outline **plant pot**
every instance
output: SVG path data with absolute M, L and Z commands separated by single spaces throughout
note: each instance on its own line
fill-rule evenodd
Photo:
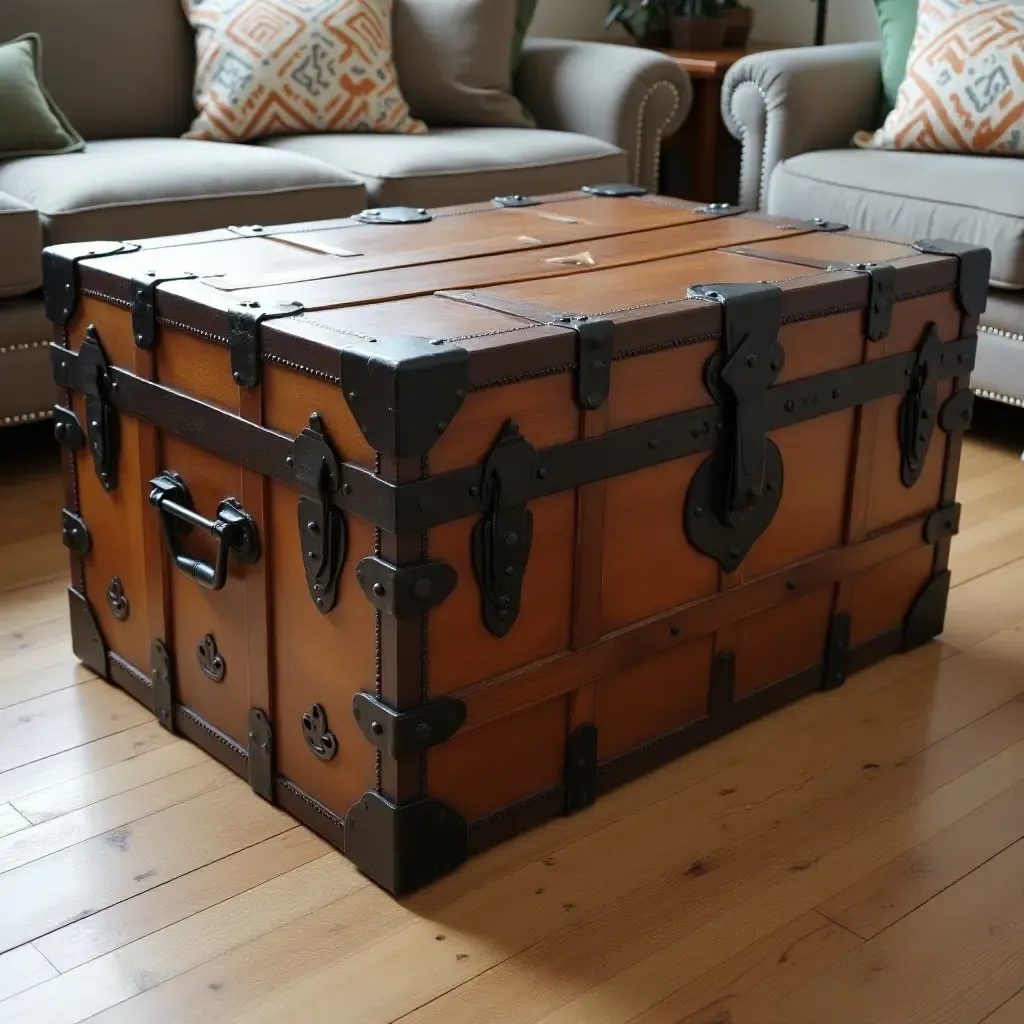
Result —
M 754 15 L 753 9 L 745 7 L 737 7 L 724 10 L 724 19 L 727 23 L 724 47 L 740 49 L 746 46 L 753 25 Z
M 711 50 L 723 48 L 728 25 L 727 18 L 719 16 L 706 18 L 671 17 L 670 22 L 671 40 L 673 49 L 686 50 Z
M 663 27 L 658 29 L 653 29 L 644 34 L 642 38 L 637 41 L 639 46 L 651 49 L 667 49 L 671 44 L 671 39 L 668 27 Z

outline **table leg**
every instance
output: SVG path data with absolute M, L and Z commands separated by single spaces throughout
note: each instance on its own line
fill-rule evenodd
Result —
M 721 82 L 712 79 L 694 81 L 694 106 L 691 116 L 694 122 L 694 150 L 690 155 L 692 170 L 692 200 L 709 203 L 715 201 L 717 189 L 719 150 L 721 139 L 721 117 L 720 110 Z

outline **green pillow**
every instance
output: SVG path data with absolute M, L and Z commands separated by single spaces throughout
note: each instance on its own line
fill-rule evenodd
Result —
M 0 45 L 0 136 L 0 160 L 29 156 L 62 154 L 82 150 L 86 145 L 52 100 L 42 84 L 40 71 L 41 41 L 38 35 L 28 34 Z
M 539 0 L 518 0 L 515 31 L 512 55 L 512 70 L 514 76 L 520 62 L 525 37 L 536 12 Z
M 875 0 L 876 11 L 882 43 L 882 81 L 886 115 L 895 104 L 899 88 L 905 76 L 907 62 L 916 28 L 918 0 Z

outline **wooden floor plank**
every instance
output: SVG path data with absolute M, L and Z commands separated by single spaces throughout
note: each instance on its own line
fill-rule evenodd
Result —
M 0 1004 L 0 1019 L 6 1024 L 74 1024 L 179 975 L 249 941 L 314 912 L 325 903 L 337 901 L 371 884 L 349 862 L 330 853 L 221 903 L 72 970 Z
M 0 801 L 11 801 L 50 787 L 57 786 L 104 768 L 141 755 L 176 741 L 174 737 L 151 718 L 146 723 L 0 773 Z
M 614 961 L 623 968 L 663 946 L 672 929 L 685 930 L 715 919 L 741 899 L 802 876 L 791 868 L 804 857 L 822 857 L 893 813 L 910 814 L 924 783 L 942 793 L 941 813 L 926 817 L 916 831 L 903 821 L 886 840 L 858 848 L 853 868 L 838 876 L 848 884 L 918 841 L 925 825 L 937 829 L 1024 777 L 1024 706 L 1015 702 L 875 778 L 861 777 L 857 798 L 814 804 L 783 828 L 771 823 L 785 813 L 786 799 L 799 803 L 807 784 L 753 805 L 746 813 L 760 819 L 761 829 L 743 838 L 731 855 L 713 846 L 722 834 L 721 823 L 690 812 L 687 799 L 669 800 L 488 885 L 437 907 L 429 893 L 409 899 L 392 932 L 375 939 L 374 929 L 348 930 L 356 913 L 348 907 L 329 908 L 303 923 L 282 930 L 132 1000 L 97 1021 L 229 1021 L 238 1010 L 239 991 L 245 992 L 244 1019 L 259 1024 L 289 1013 L 313 1014 L 330 992 L 348 992 L 346 1024 L 391 1020 L 408 1013 L 410 1022 L 499 1020 L 521 1002 L 523 979 L 530 977 L 530 1020 L 607 978 Z M 720 959 L 705 964 L 710 968 L 822 900 L 824 894 L 816 888 L 804 896 L 804 908 L 781 899 L 759 934 L 740 929 L 711 947 Z M 678 976 L 679 965 L 659 963 L 653 979 L 645 977 L 639 992 L 662 991 L 641 1010 L 680 986 L 664 989 L 665 979 Z M 416 966 L 391 975 L 387 988 L 362 987 L 357 979 L 376 975 L 394 962 Z M 320 930 L 358 937 L 357 945 L 321 943 Z M 234 979 L 232 1002 L 209 986 L 226 977 Z M 701 886 L 711 884 L 719 902 L 701 897 Z M 664 877 L 666 865 L 679 858 L 677 871 Z M 608 949 L 608 928 L 616 933 L 615 949 Z M 965 771 L 964 784 L 948 790 Z M 744 835 L 735 819 L 729 829 Z
M 0 839 L 26 828 L 30 825 L 30 821 L 16 810 L 10 803 L 0 805 Z
M 21 672 L 17 675 L 7 678 L 0 677 L 0 708 L 11 707 L 57 691 L 66 689 L 99 678 L 90 670 L 65 655 L 58 664 L 28 672 Z M 59 649 L 63 648 L 62 644 L 48 646 L 45 650 L 55 647 Z
M 0 686 L 13 679 L 20 679 L 54 667 L 64 666 L 81 667 L 74 656 L 71 641 L 66 631 L 59 639 L 30 651 L 0 657 Z
M 240 779 L 203 795 L 0 875 L 0 903 L 5 912 L 0 918 L 0 951 L 9 949 L 81 920 L 117 903 L 292 828 L 294 823 L 285 815 L 253 794 Z
M 12 799 L 12 803 L 22 815 L 35 825 L 132 791 L 138 796 L 149 799 L 149 794 L 139 793 L 139 789 L 199 765 L 213 766 L 213 760 L 199 748 L 180 739 L 92 773 L 83 775 L 64 783 Z M 220 776 L 227 778 L 232 776 L 221 771 Z
M 983 1019 L 982 1024 L 1020 1024 L 1024 1019 L 1024 991 L 1020 991 Z
M 1014 843 L 1024 837 L 1024 783 L 1001 794 L 939 833 L 926 843 L 917 846 L 818 907 L 821 914 L 864 939 L 870 939 Z
M 804 982 L 860 944 L 859 938 L 813 911 L 791 921 L 778 931 L 747 947 L 736 955 L 631 1020 L 629 1024 L 722 1024 L 756 1016 L 758 1011 Z
M 32 945 L 27 944 L 0 954 L 0 1002 L 56 976 L 58 972 Z M 44 1016 L 39 1023 L 46 1021 Z
M 0 708 L 0 773 L 21 766 L 152 720 L 150 712 L 120 690 L 101 680 L 94 680 L 75 687 L 64 689 L 6 708 Z
M 867 1021 L 899 1021 L 903 1024 L 978 1022 L 1004 1005 L 1024 984 L 1024 840 L 1012 846 L 807 983 L 784 996 L 758 1015 L 757 1024 L 860 1024 Z M 748 1024 L 740 1018 L 734 1024 Z
M 1020 586 L 1024 574 L 1024 560 L 1019 559 L 955 587 L 950 591 L 945 628 L 941 638 L 944 642 L 960 649 L 966 649 L 1024 619 L 1024 587 Z
M 209 758 L 204 758 L 201 763 L 146 784 L 24 829 L 0 840 L 0 879 L 4 873 L 92 838 L 119 829 L 125 832 L 133 822 L 211 791 L 232 781 L 236 778 L 228 769 Z
M 331 852 L 329 845 L 304 827 L 294 827 L 285 832 L 204 866 L 35 940 L 34 944 L 59 971 L 65 972 L 187 918 Z

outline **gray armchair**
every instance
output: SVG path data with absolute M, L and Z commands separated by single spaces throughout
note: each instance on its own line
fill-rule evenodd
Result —
M 980 322 L 978 358 L 971 385 L 980 396 L 1024 406 L 1024 160 L 972 155 L 862 150 L 850 146 L 855 131 L 872 127 L 881 98 L 880 47 L 873 43 L 764 52 L 744 58 L 728 72 L 723 86 L 722 111 L 726 127 L 742 146 L 740 204 L 747 208 L 803 218 L 819 216 L 877 234 L 913 237 L 944 237 L 991 248 L 993 257 L 988 307 Z

